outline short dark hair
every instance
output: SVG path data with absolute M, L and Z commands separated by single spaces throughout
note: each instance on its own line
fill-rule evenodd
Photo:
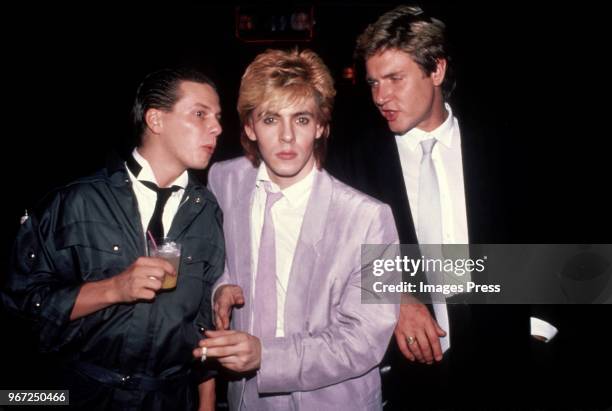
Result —
M 384 14 L 374 23 L 368 26 L 364 32 L 358 37 L 355 52 L 355 58 L 366 60 L 375 55 L 389 49 L 396 49 L 408 53 L 426 75 L 430 75 L 436 68 L 438 59 L 445 59 L 447 63 L 445 78 L 442 84 L 442 89 L 445 99 L 449 98 L 455 86 L 454 74 L 452 70 L 451 58 L 446 33 L 446 26 L 442 21 L 428 16 L 419 6 L 402 5 Z
M 132 110 L 132 116 L 137 145 L 139 146 L 142 142 L 142 137 L 146 129 L 146 124 L 145 115 L 149 109 L 157 109 L 165 111 L 171 111 L 176 103 L 180 99 L 179 90 L 180 84 L 185 81 L 210 85 L 217 92 L 216 86 L 210 78 L 195 68 L 182 67 L 173 69 L 162 69 L 148 74 L 143 80 L 138 87 Z

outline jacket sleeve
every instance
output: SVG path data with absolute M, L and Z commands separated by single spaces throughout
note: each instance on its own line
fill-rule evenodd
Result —
M 78 333 L 82 320 L 70 321 L 69 318 L 82 284 L 77 266 L 75 267 L 69 252 L 56 250 L 54 239 L 55 224 L 62 205 L 61 194 L 57 193 L 51 202 L 49 207 L 40 214 L 40 219 L 35 212 L 21 225 L 14 244 L 5 290 L 9 308 L 31 322 L 40 340 L 40 350 L 45 351 L 55 351 L 71 341 Z
M 396 323 L 398 314 L 398 304 L 363 304 L 361 300 L 362 289 L 361 278 L 361 261 L 357 258 L 352 267 L 346 267 L 351 270 L 348 283 L 341 296 L 340 303 L 330 315 L 333 319 L 328 327 L 315 334 L 307 333 L 294 335 L 284 338 L 266 339 L 262 341 L 262 356 L 261 367 L 257 374 L 258 391 L 263 393 L 305 391 L 314 390 L 366 374 L 380 363 L 386 350 Z M 362 244 L 397 244 L 398 240 L 392 214 L 387 205 L 377 207 Z

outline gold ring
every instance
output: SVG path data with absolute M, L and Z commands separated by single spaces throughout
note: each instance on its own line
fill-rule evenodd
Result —
M 416 342 L 416 338 L 413 336 L 409 336 L 407 339 L 408 346 L 409 345 L 411 345 L 415 343 Z

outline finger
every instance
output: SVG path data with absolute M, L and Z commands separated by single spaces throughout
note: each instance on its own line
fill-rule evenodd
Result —
M 427 333 L 423 332 L 417 335 L 416 339 L 417 343 L 412 345 L 418 345 L 420 350 L 423 362 L 430 364 L 433 362 L 433 351 Z
M 142 278 L 148 278 L 153 277 L 162 280 L 165 274 L 164 270 L 158 267 L 150 266 L 146 267 L 142 267 L 138 268 L 135 272 L 135 276 Z
M 162 258 L 154 257 L 152 257 L 152 259 L 156 265 L 158 267 L 163 270 L 164 274 L 165 273 L 176 275 L 176 271 L 173 265 L 171 264 L 166 260 Z
M 225 316 L 220 313 L 218 312 L 220 311 L 215 310 L 215 328 L 218 330 L 224 330 L 230 327 L 228 327 L 229 320 L 226 320 Z
M 445 337 L 446 335 L 446 331 L 441 328 L 437 323 L 435 323 L 436 333 L 437 333 L 439 337 Z
M 239 334 L 232 330 L 232 334 L 213 337 L 209 337 L 207 330 L 206 334 L 209 338 L 200 341 L 199 346 L 201 347 L 205 346 L 209 348 L 214 347 L 226 346 L 235 345 L 239 344 L 243 339 Z
M 442 361 L 443 353 L 440 340 L 440 337 L 443 337 L 447 334 L 436 324 L 435 328 L 435 332 L 429 332 L 427 335 L 428 339 L 433 351 L 433 356 L 436 361 Z
M 228 330 L 229 328 L 229 322 L 230 322 L 228 314 L 221 316 L 222 326 L 222 330 Z
M 402 334 L 398 333 L 397 335 L 396 333 L 396 341 L 401 352 L 409 361 L 413 362 L 417 359 L 416 358 L 408 348 L 408 344 L 407 344 L 405 336 Z
M 136 294 L 137 298 L 137 299 L 146 300 L 152 300 L 156 297 L 156 293 L 153 291 L 147 289 L 143 289 Z
M 207 358 L 222 358 L 230 356 L 236 356 L 239 352 L 239 348 L 234 345 L 229 345 L 227 346 L 222 346 L 210 348 L 210 346 L 207 350 Z
M 214 324 L 216 329 L 218 330 L 222 329 L 223 325 L 221 317 L 215 312 L 214 319 Z
M 436 336 L 432 339 L 430 335 L 429 339 L 429 343 L 432 349 L 432 353 L 435 360 L 437 361 L 441 361 L 443 357 L 443 353 L 440 341 L 440 338 Z
M 414 333 L 412 343 L 409 343 L 408 338 L 409 340 L 408 334 L 404 334 L 405 341 L 409 351 L 415 356 L 417 361 L 423 363 L 425 362 L 424 359 L 419 342 L 418 336 L 414 336 Z
M 236 370 L 237 366 L 238 366 L 239 360 L 237 356 L 231 355 L 233 356 L 229 356 L 217 358 L 218 362 L 224 367 L 229 369 Z
M 157 278 L 152 276 L 150 276 L 144 280 L 142 284 L 143 288 L 150 290 L 157 291 L 162 288 L 162 279 Z
M 234 301 L 235 305 L 243 305 L 245 302 L 244 296 L 241 288 L 240 287 L 236 287 L 236 291 L 234 297 Z
M 168 261 L 161 258 L 155 257 L 139 257 L 134 263 L 135 266 L 141 268 L 147 267 L 150 268 L 158 268 L 162 270 L 167 272 L 174 271 L 173 267 Z
M 231 311 L 231 307 L 227 306 L 221 306 L 218 313 L 222 321 L 223 330 L 225 330 L 229 328 L 230 316 Z
M 211 330 L 207 330 L 206 332 L 206 336 L 210 338 L 232 335 L 233 334 L 237 334 L 238 332 L 234 330 L 216 330 L 218 331 Z

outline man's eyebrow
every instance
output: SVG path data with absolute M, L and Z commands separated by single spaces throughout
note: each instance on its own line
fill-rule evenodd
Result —
M 259 113 L 258 112 L 257 117 L 260 118 L 266 116 L 272 116 L 277 117 L 281 116 L 276 112 L 268 111 L 263 111 Z
M 205 104 L 197 102 L 197 103 L 194 104 L 194 107 L 201 107 L 207 110 L 212 111 L 214 110 L 209 106 Z
M 299 112 L 292 114 L 293 117 L 302 116 L 314 116 L 314 114 L 312 112 L 308 111 L 302 111 L 300 112 Z
M 404 73 L 400 70 L 398 70 L 392 72 L 383 74 L 380 78 L 385 79 L 387 79 L 398 75 L 402 75 Z M 377 80 L 370 76 L 366 76 L 366 81 L 371 82 Z

